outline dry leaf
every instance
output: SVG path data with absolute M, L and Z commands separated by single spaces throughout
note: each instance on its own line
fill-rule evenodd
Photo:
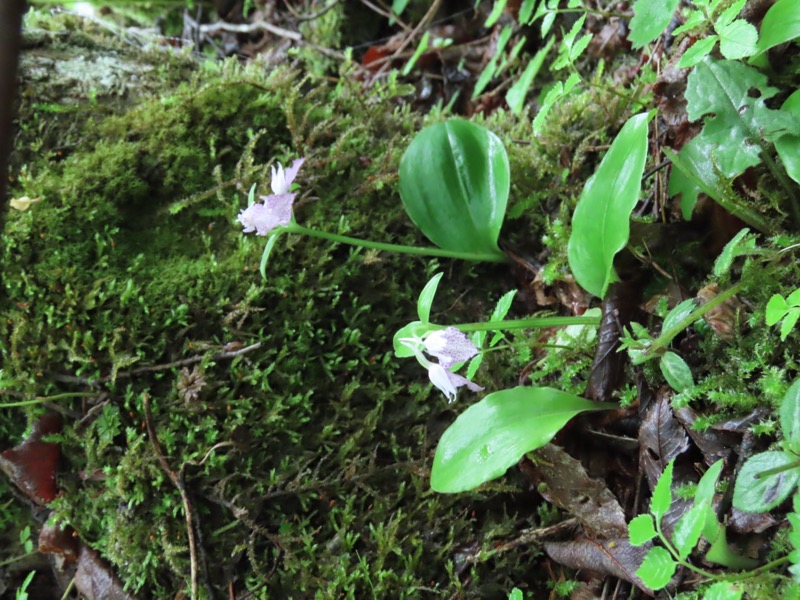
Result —
M 31 500 L 40 505 L 51 502 L 57 496 L 56 471 L 60 457 L 60 444 L 41 441 L 43 436 L 58 433 L 61 429 L 61 417 L 56 413 L 47 413 L 39 418 L 34 424 L 30 435 L 18 446 L 0 453 L 0 468 Z
M 20 211 L 26 211 L 32 204 L 40 201 L 42 197 L 31 198 L 24 196 L 25 197 L 10 199 L 10 207 Z
M 670 403 L 671 393 L 668 387 L 663 387 L 658 391 L 656 400 L 648 406 L 643 416 L 639 431 L 640 449 L 640 465 L 644 469 L 651 491 L 670 460 L 687 450 L 689 446 L 689 439 L 685 430 L 674 416 Z

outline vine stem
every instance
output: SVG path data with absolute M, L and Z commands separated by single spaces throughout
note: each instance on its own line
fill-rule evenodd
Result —
M 590 325 L 599 326 L 600 322 L 600 317 L 584 317 L 546 317 L 512 320 L 494 321 L 460 324 L 453 325 L 461 331 L 466 333 L 479 331 L 502 330 L 512 330 L 530 328 L 539 328 L 578 325 Z
M 282 228 L 281 232 L 290 233 L 297 233 L 334 242 L 393 252 L 423 256 L 430 256 L 461 259 L 471 261 L 503 263 L 508 261 L 507 257 L 501 253 L 477 253 L 454 251 L 437 248 L 432 248 L 402 245 L 371 241 L 307 228 L 294 223 L 290 223 Z

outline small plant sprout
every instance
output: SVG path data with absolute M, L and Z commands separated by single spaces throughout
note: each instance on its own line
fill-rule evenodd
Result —
M 786 298 L 778 294 L 773 295 L 767 304 L 766 309 L 766 322 L 768 326 L 773 326 L 781 321 L 780 333 L 781 341 L 784 341 L 792 330 L 800 317 L 800 289 L 797 289 Z

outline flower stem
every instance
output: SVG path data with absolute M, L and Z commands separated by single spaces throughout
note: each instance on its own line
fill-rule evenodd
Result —
M 600 323 L 600 317 L 590 317 L 582 316 L 580 317 L 546 317 L 512 320 L 494 321 L 460 324 L 453 325 L 461 331 L 466 333 L 468 332 L 498 330 L 510 330 L 530 328 L 537 328 L 579 325 L 591 325 L 598 326 Z
M 0 403 L 0 409 L 33 405 L 45 402 L 63 399 L 65 398 L 82 397 L 96 396 L 96 393 L 76 392 L 69 392 L 51 396 L 39 397 L 29 400 L 6 403 Z
M 476 253 L 453 251 L 436 248 L 419 247 L 377 242 L 306 228 L 295 223 L 284 226 L 284 231 L 288 233 L 298 233 L 335 242 L 393 252 L 424 256 L 431 256 L 460 259 L 472 261 L 493 262 L 497 263 L 506 262 L 507 258 L 501 253 Z

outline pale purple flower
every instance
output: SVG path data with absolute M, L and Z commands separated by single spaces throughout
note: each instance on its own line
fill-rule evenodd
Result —
M 259 197 L 262 202 L 253 204 L 239 213 L 237 220 L 244 226 L 243 233 L 249 233 L 255 231 L 257 236 L 265 236 L 276 227 L 288 225 L 291 221 L 292 215 L 292 207 L 296 194 L 289 191 L 298 171 L 304 162 L 304 158 L 300 158 L 293 161 L 292 166 L 285 170 L 281 164 L 271 167 L 272 174 L 271 187 L 275 194 Z
M 443 330 L 436 330 L 429 334 L 424 340 L 424 345 L 427 353 L 439 359 L 440 364 L 448 370 L 454 364 L 467 361 L 479 352 L 471 340 L 462 332 L 455 327 L 451 326 Z
M 244 226 L 243 233 L 249 233 L 255 231 L 257 236 L 265 236 L 275 227 L 288 225 L 291 221 L 292 211 L 292 206 L 296 193 L 262 196 L 263 203 L 255 203 L 240 212 L 237 220 Z
M 304 158 L 299 158 L 294 160 L 291 166 L 285 170 L 279 161 L 277 166 L 277 170 L 274 164 L 271 168 L 272 175 L 271 186 L 272 190 L 275 195 L 283 195 L 289 193 L 291 185 L 304 161 Z
M 455 373 L 446 368 L 441 364 L 429 363 L 428 370 L 428 374 L 431 382 L 439 389 L 443 392 L 448 399 L 448 402 L 454 402 L 458 388 L 466 385 L 472 392 L 482 391 L 484 388 L 472 382 L 466 378 Z

